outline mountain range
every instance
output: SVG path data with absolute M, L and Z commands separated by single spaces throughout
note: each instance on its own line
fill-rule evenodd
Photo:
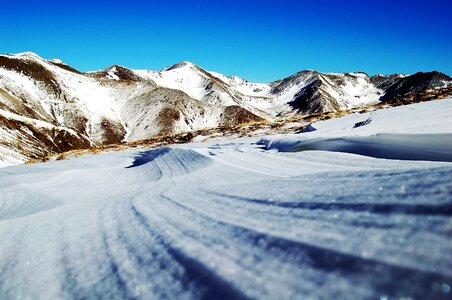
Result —
M 300 114 L 318 113 L 342 110 L 424 92 L 429 90 L 452 86 L 452 78 L 440 72 L 417 73 L 409 76 L 401 74 L 369 76 L 365 73 L 322 73 L 310 70 L 301 71 L 291 76 L 268 83 L 253 83 L 241 78 L 209 71 L 189 62 L 181 62 L 159 71 L 134 70 L 115 64 L 102 71 L 81 72 L 57 59 L 48 60 L 30 52 L 16 54 L 0 55 L 0 165 L 18 164 L 30 159 L 70 150 L 144 139 L 159 135 L 166 135 L 221 126 L 228 127 L 253 122 L 285 118 Z

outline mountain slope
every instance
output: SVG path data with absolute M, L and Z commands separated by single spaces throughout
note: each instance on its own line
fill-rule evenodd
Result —
M 118 65 L 113 65 L 102 71 L 82 73 L 57 59 L 46 60 L 33 53 L 28 52 L 12 55 L 0 55 L 0 159 L 3 164 L 15 164 L 25 160 L 63 151 L 148 138 L 157 135 L 165 135 L 220 126 L 233 126 L 250 122 L 288 117 L 297 113 L 306 114 L 340 110 L 381 101 L 389 101 L 395 97 L 423 92 L 430 89 L 451 86 L 452 78 L 438 72 L 418 73 L 411 76 L 390 75 L 369 77 L 366 73 L 321 73 L 313 71 L 303 71 L 286 78 L 270 83 L 252 83 L 235 76 L 227 76 L 206 70 L 189 62 L 182 62 L 159 71 L 134 70 Z
M 195 99 L 212 104 L 232 105 L 236 104 L 264 118 L 272 118 L 289 114 L 295 110 L 300 113 L 314 113 L 341 110 L 389 99 L 399 96 L 452 85 L 452 79 L 446 75 L 438 72 L 418 73 L 411 76 L 392 75 L 386 76 L 369 76 L 365 73 L 322 73 L 308 70 L 300 72 L 286 78 L 269 83 L 252 83 L 235 76 L 227 76 L 214 72 L 207 71 L 189 62 L 181 62 L 158 72 L 146 70 L 130 70 L 143 79 L 149 79 L 161 86 L 183 91 Z
M 160 134 L 170 134 L 226 124 L 234 125 L 245 122 L 261 119 L 242 107 L 232 106 L 241 111 L 240 115 L 247 115 L 246 119 L 229 113 L 231 109 L 226 106 L 209 104 L 194 99 L 182 92 L 161 87 L 150 80 L 145 80 L 124 67 L 113 66 L 105 71 L 83 74 L 60 62 L 45 60 L 32 53 L 24 53 L 16 55 L 0 55 L 0 140 L 1 144 L 0 159 L 5 163 L 16 163 L 30 158 L 41 157 L 47 154 L 104 144 L 118 143 L 124 140 L 137 140 Z
M 282 80 L 272 83 L 272 94 L 277 95 L 287 101 L 292 108 L 302 112 L 319 112 L 334 111 L 377 102 L 383 92 L 371 83 L 366 73 L 342 73 L 338 74 L 326 73 L 321 73 L 313 71 L 303 71 Z
M 429 89 L 441 88 L 450 86 L 452 82 L 452 78 L 444 74 L 434 71 L 425 73 L 419 72 L 410 76 L 403 77 L 399 77 L 393 82 L 391 77 L 388 78 L 391 83 L 393 83 L 388 85 L 385 90 L 385 94 L 379 100 L 389 100 L 401 95 L 407 95 L 428 90 Z M 371 78 L 371 81 L 378 81 L 374 78 Z M 387 80 L 383 81 L 387 83 Z
M 274 114 L 270 109 L 274 104 L 274 99 L 268 95 L 269 86 L 265 84 L 252 84 L 253 89 L 244 89 L 245 81 L 235 77 L 229 77 L 216 73 L 207 71 L 198 66 L 188 62 L 180 62 L 159 72 L 144 70 L 134 70 L 134 72 L 143 78 L 150 79 L 157 84 L 164 87 L 180 90 L 191 96 L 193 98 L 210 104 L 226 106 L 237 105 L 242 107 L 264 118 L 269 118 Z

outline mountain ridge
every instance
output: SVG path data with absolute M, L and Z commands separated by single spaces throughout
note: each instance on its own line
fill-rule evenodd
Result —
M 235 126 L 245 123 L 291 117 L 298 114 L 320 113 L 348 109 L 358 106 L 386 101 L 400 96 L 416 94 L 427 90 L 451 86 L 452 78 L 436 71 L 403 76 L 395 74 L 370 76 L 363 72 L 343 73 L 323 73 L 311 70 L 305 70 L 284 78 L 268 83 L 254 83 L 236 76 L 228 76 L 208 70 L 187 61 L 182 61 L 158 71 L 130 69 L 119 65 L 111 65 L 103 70 L 91 72 L 81 72 L 58 59 L 45 59 L 32 52 L 0 55 L 0 161 L 16 163 L 55 152 L 149 138 L 153 136 L 173 134 L 221 126 Z
M 425 71 L 419 71 L 411 74 L 399 73 L 391 73 L 387 74 L 381 73 L 376 73 L 372 75 L 367 72 L 363 71 L 330 72 L 322 72 L 312 69 L 304 69 L 290 75 L 273 80 L 265 82 L 259 82 L 264 83 L 271 84 L 300 73 L 307 72 L 313 72 L 321 74 L 333 75 L 344 74 L 362 74 L 366 75 L 371 78 L 374 77 L 393 77 L 391 76 L 406 77 L 411 76 L 418 73 L 436 73 L 443 74 L 451 78 L 448 74 L 437 70 Z M 61 66 L 62 65 L 68 66 L 77 71 L 78 73 L 85 74 L 100 72 L 105 71 L 115 66 L 124 68 L 130 70 L 147 70 L 152 71 L 149 69 L 140 69 L 130 68 L 124 65 L 120 64 L 112 64 L 102 69 L 85 71 L 81 71 L 73 67 L 66 63 L 62 60 L 58 58 L 54 58 L 48 59 L 42 57 L 36 53 L 31 51 L 23 51 L 25 52 L 12 53 L 8 53 L 0 54 L 0 56 L 12 56 L 28 58 L 36 58 L 47 61 L 47 62 Z M 207 70 L 193 62 L 186 60 L 182 60 L 180 61 L 165 67 L 158 71 L 153 72 L 162 72 L 186 65 L 195 66 Z M 228 77 L 234 77 L 239 78 L 248 82 L 252 82 L 251 81 L 243 77 L 235 75 L 222 75 Z

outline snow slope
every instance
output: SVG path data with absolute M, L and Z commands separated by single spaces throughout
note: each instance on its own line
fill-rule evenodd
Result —
M 281 104 L 285 108 L 288 104 L 278 102 L 270 93 L 270 86 L 266 84 L 250 83 L 243 79 L 233 76 L 229 77 L 218 73 L 205 70 L 189 62 L 180 62 L 159 72 L 147 70 L 131 70 L 143 79 L 149 79 L 161 86 L 182 91 L 191 97 L 200 101 L 211 104 L 225 106 L 238 105 L 264 118 L 273 118 L 281 109 Z
M 380 98 L 384 93 L 384 90 L 377 87 L 371 82 L 371 77 L 364 73 L 321 73 L 309 70 L 305 70 L 283 79 L 271 83 L 271 93 L 283 103 L 287 103 L 291 108 L 303 112 L 318 112 L 335 111 L 368 104 L 377 103 Z
M 277 136 L 263 138 L 260 142 L 268 149 L 277 149 L 278 151 L 289 152 L 309 150 L 323 150 L 353 153 L 381 158 L 444 161 L 452 161 L 452 98 L 378 110 L 366 113 L 356 113 L 340 118 L 310 124 L 308 130 L 300 134 L 287 135 L 283 137 Z
M 352 154 L 324 151 L 276 152 L 276 148 L 266 149 L 254 138 L 221 142 L 200 143 L 154 149 L 88 155 L 67 160 L 4 168 L 0 172 L 0 299 L 347 299 L 450 299 L 452 276 L 451 208 L 452 163 L 379 159 Z M 378 118 L 387 119 L 385 133 L 417 133 L 419 118 L 450 109 L 451 99 L 379 111 L 373 114 L 374 121 L 357 129 L 364 136 L 378 132 L 377 128 L 370 129 Z M 313 124 L 318 130 L 308 134 L 320 137 L 322 130 L 330 137 L 353 132 L 354 120 L 363 121 L 361 115 Z M 429 127 L 424 133 L 451 133 L 440 117 L 422 121 Z M 265 140 L 289 142 L 306 134 L 277 137 Z M 338 124 L 348 129 L 340 131 Z
M 195 99 L 213 104 L 230 105 L 239 105 L 265 118 L 270 118 L 290 112 L 294 108 L 304 112 L 319 112 L 339 110 L 377 102 L 384 93 L 382 89 L 378 88 L 370 81 L 370 77 L 363 73 L 321 73 L 313 71 L 304 71 L 283 79 L 270 83 L 253 83 L 236 76 L 226 76 L 217 72 L 207 71 L 189 62 L 181 62 L 159 72 L 146 70 L 131 70 L 136 74 L 145 79 L 149 79 L 161 86 L 183 91 Z M 298 101 L 315 102 L 310 107 L 302 108 L 297 104 L 293 104 Z M 305 92 L 311 85 L 315 85 L 315 93 Z

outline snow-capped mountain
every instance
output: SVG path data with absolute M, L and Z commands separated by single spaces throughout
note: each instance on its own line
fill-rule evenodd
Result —
M 117 143 L 123 140 L 127 141 L 147 138 L 155 135 L 168 134 L 209 127 L 237 125 L 242 122 L 261 120 L 258 116 L 237 105 L 216 105 L 194 99 L 182 91 L 159 86 L 151 80 L 139 77 L 130 70 L 116 66 L 101 72 L 83 74 L 59 61 L 43 59 L 32 53 L 23 53 L 15 55 L 0 55 L 0 159 L 8 164 L 21 162 L 30 158 L 43 156 L 50 153 L 56 153 L 76 148 L 84 148 L 95 145 Z
M 399 75 L 385 76 L 378 75 L 370 78 L 371 82 L 378 87 L 384 89 L 385 93 L 379 100 L 389 100 L 401 95 L 411 94 L 424 91 L 433 88 L 450 86 L 452 84 L 451 77 L 439 72 L 433 71 L 434 72 L 424 73 L 421 72 L 408 76 Z
M 276 105 L 275 99 L 269 93 L 270 89 L 269 85 L 265 84 L 249 83 L 242 79 L 235 77 L 228 77 L 218 73 L 206 71 L 200 67 L 188 62 L 180 62 L 159 72 L 144 70 L 135 70 L 134 73 L 145 79 L 151 80 L 160 86 L 172 89 L 181 90 L 193 98 L 210 104 L 224 106 L 238 105 L 264 118 L 271 118 L 275 113 L 274 109 Z
M 19 163 L 31 158 L 78 148 L 143 139 L 158 135 L 164 135 L 218 126 L 231 126 L 264 119 L 270 120 L 299 113 L 307 113 L 333 111 L 390 99 L 403 94 L 415 93 L 429 89 L 451 85 L 452 79 L 446 75 L 436 72 L 415 74 L 411 76 L 394 75 L 369 77 L 366 73 L 321 73 L 313 71 L 303 71 L 289 77 L 269 83 L 252 83 L 235 76 L 227 76 L 206 70 L 189 62 L 182 62 L 159 71 L 134 70 L 114 65 L 102 71 L 82 73 L 58 59 L 46 60 L 33 53 L 28 52 L 11 55 L 0 55 L 0 159 L 2 165 Z
M 289 77 L 272 83 L 271 93 L 290 105 L 291 108 L 301 112 L 317 112 L 334 111 L 358 106 L 378 102 L 385 91 L 372 84 L 368 75 L 364 73 L 321 73 L 307 70 L 300 72 Z

